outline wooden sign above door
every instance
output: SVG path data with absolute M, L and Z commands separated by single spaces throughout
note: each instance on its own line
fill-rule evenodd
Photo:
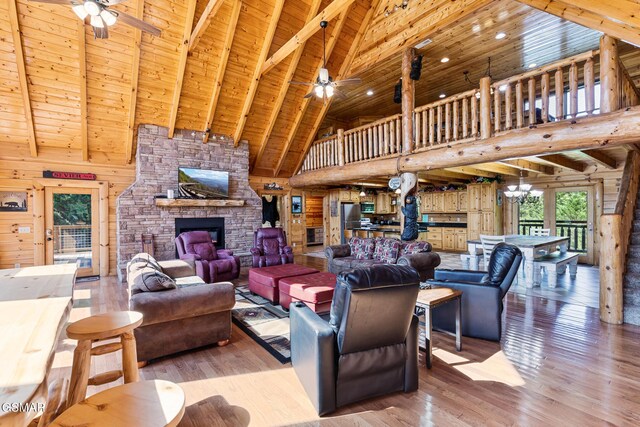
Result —
M 55 171 L 45 170 L 43 173 L 43 178 L 69 179 L 78 180 L 96 180 L 96 175 L 92 173 L 68 172 Z

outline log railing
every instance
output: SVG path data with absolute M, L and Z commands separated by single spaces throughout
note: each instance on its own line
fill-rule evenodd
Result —
M 555 121 L 574 118 L 579 114 L 592 115 L 596 109 L 595 100 L 595 87 L 594 58 L 599 51 L 589 51 L 582 54 L 512 77 L 492 83 L 492 120 L 494 133 Z M 579 111 L 578 93 L 580 87 L 584 87 L 585 93 L 585 107 L 583 111 Z M 565 111 L 565 91 L 568 86 L 568 104 Z M 536 99 L 541 99 L 541 108 L 536 110 Z M 555 116 L 550 115 L 550 110 L 555 111 Z M 554 101 L 554 108 L 549 104 Z
M 618 324 L 623 323 L 623 286 L 627 252 L 630 238 L 633 227 L 634 212 L 638 195 L 640 176 L 640 154 L 635 150 L 628 152 L 614 213 L 602 215 L 600 221 L 600 317 L 603 322 Z
M 479 89 L 475 89 L 446 98 L 414 109 L 414 125 L 415 145 L 417 149 L 429 147 L 439 144 L 471 139 L 476 139 L 479 135 L 478 129 L 479 117 L 479 109 L 478 105 Z
M 382 157 L 399 153 L 402 149 L 401 122 L 401 115 L 397 114 L 344 132 L 344 153 L 345 163 L 350 163 Z
M 339 164 L 338 154 L 340 150 L 341 142 L 336 135 L 316 141 L 311 147 L 309 153 L 305 159 L 302 170 L 313 170 L 327 167 L 336 166 Z

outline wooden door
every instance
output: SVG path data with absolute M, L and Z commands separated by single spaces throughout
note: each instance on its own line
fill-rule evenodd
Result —
M 570 237 L 568 251 L 580 253 L 579 263 L 594 264 L 594 229 L 595 207 L 595 186 L 582 186 L 580 187 L 555 188 L 550 191 L 545 191 L 545 226 L 551 229 L 551 234 L 557 236 L 565 236 Z
M 467 187 L 468 198 L 467 196 L 468 208 L 468 212 L 479 212 L 481 209 L 481 195 L 480 184 L 472 184 Z
M 100 275 L 100 253 L 99 198 L 99 190 L 90 188 L 73 188 L 45 187 L 45 261 L 47 265 L 75 263 L 78 267 L 78 277 Z
M 462 191 L 458 193 L 458 211 L 463 212 L 467 212 L 468 208 L 468 194 L 466 191 Z
M 440 192 L 442 193 L 434 193 L 433 196 L 433 212 L 440 213 L 445 212 L 444 193 Z
M 458 211 L 458 196 L 457 192 L 445 192 L 444 195 L 444 211 L 450 213 L 454 213 Z

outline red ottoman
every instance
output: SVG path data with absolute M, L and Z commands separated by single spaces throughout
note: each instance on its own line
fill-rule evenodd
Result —
M 275 304 L 278 304 L 279 288 L 279 281 L 284 278 L 309 274 L 318 273 L 318 270 L 311 268 L 294 264 L 285 264 L 259 268 L 251 268 L 249 271 L 249 290 L 254 293 L 259 295 L 269 300 Z
M 282 307 L 288 310 L 291 302 L 298 301 L 302 301 L 310 308 L 317 313 L 329 312 L 336 283 L 336 275 L 332 273 L 321 272 L 319 273 L 295 277 L 291 277 L 280 280 L 279 287 L 279 300 Z

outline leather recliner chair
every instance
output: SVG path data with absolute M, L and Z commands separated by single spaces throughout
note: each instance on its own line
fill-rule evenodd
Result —
M 522 258 L 522 253 L 516 246 L 505 243 L 498 243 L 494 248 L 490 258 L 487 271 L 435 269 L 435 279 L 427 281 L 430 285 L 450 288 L 462 291 L 461 311 L 462 329 L 462 335 L 477 338 L 495 341 L 500 341 L 502 333 L 502 323 L 503 299 L 516 277 Z M 452 332 L 455 331 L 455 304 L 445 304 L 432 310 L 432 324 L 434 328 Z
M 233 255 L 233 251 L 225 249 L 216 250 L 210 235 L 207 231 L 191 231 L 182 233 L 175 239 L 178 253 L 181 260 L 194 260 L 196 268 L 196 274 L 207 283 L 233 280 L 239 277 L 240 269 L 240 262 L 239 257 Z
M 253 261 L 253 267 L 264 267 L 292 263 L 294 258 L 292 248 L 287 246 L 286 233 L 282 228 L 261 228 L 254 232 L 254 246 L 251 250 Z
M 320 416 L 331 413 L 338 407 L 375 396 L 399 391 L 410 392 L 418 389 L 418 317 L 414 315 L 420 280 L 418 273 L 413 267 L 392 265 L 376 265 L 371 267 L 342 272 L 338 277 L 330 313 L 321 317 L 303 303 L 292 304 L 290 313 L 291 335 L 291 359 L 295 372 Z

